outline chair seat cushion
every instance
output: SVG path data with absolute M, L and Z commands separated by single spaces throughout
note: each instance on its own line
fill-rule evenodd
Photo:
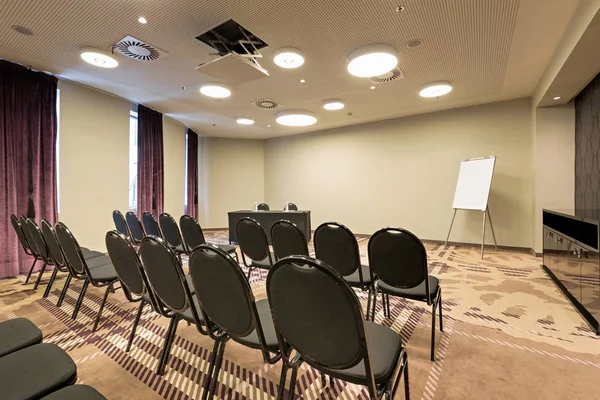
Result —
M 402 341 L 400 335 L 388 327 L 367 321 L 365 323 L 367 341 L 371 362 L 371 366 L 376 383 L 386 382 L 393 373 L 397 364 L 402 348 Z M 331 376 L 356 384 L 365 384 L 367 379 L 364 361 L 363 361 L 351 368 L 340 370 L 329 369 L 313 365 L 313 366 Z
M 358 268 L 355 272 L 350 275 L 346 276 L 344 276 L 344 278 L 350 285 L 351 286 L 360 286 L 361 283 L 360 278 L 359 272 Z M 363 265 L 360 266 L 360 267 L 362 271 L 363 283 L 368 284 L 372 283 L 371 282 L 370 270 L 369 266 Z
M 416 300 L 426 301 L 427 297 L 425 281 L 418 285 L 414 287 L 410 288 L 401 288 L 390 285 L 378 279 L 377 286 L 382 292 L 406 298 Z M 429 286 L 430 296 L 434 296 L 439 288 L 439 279 L 433 276 L 429 276 Z
M 90 269 L 91 279 L 97 282 L 104 283 L 113 281 L 117 280 L 117 275 L 113 265 L 111 263 L 106 265 Z
M 176 248 L 171 247 L 172 250 L 177 254 L 185 254 L 186 252 L 184 246 L 181 244 L 175 247 Z
M 278 351 L 279 349 L 277 338 L 271 312 L 267 298 L 256 302 L 256 306 L 267 348 L 272 351 Z M 231 338 L 234 340 L 253 348 L 260 348 L 260 344 L 256 330 L 254 330 L 248 336 L 241 338 Z
M 110 257 L 106 255 L 102 255 L 102 256 L 89 259 L 85 260 L 87 265 L 90 270 L 93 269 L 107 265 L 112 264 L 112 261 Z
M 0 357 L 1 357 L 19 350 L 42 342 L 42 333 L 38 327 L 29 320 L 24 318 L 14 318 L 0 323 Z
M 82 247 L 81 249 L 82 253 L 83 256 L 86 260 L 98 257 L 105 256 L 106 254 L 101 252 L 95 251 L 85 248 Z
M 195 322 L 191 307 L 188 307 L 188 309 L 184 311 L 184 312 L 180 314 L 182 318 L 188 322 L 192 323 L 196 323 Z M 200 310 L 200 306 L 197 299 L 195 295 L 191 295 L 194 303 L 195 308 L 197 311 L 197 315 L 200 320 L 201 321 L 198 322 L 203 323 L 202 315 Z M 191 278 L 187 278 L 185 279 L 189 279 Z
M 25 348 L 0 358 L 0 398 L 5 399 L 37 399 L 67 386 L 74 384 L 77 378 L 77 369 L 75 364 L 66 352 L 56 345 L 48 343 L 42 343 Z
M 106 400 L 106 398 L 95 389 L 89 386 L 85 385 L 72 385 L 59 390 L 43 398 L 42 400 Z
M 251 260 L 251 267 L 263 269 L 269 269 L 273 266 L 272 265 L 268 256 L 265 259 L 258 261 Z M 274 253 L 271 252 L 271 258 L 272 260 L 276 260 Z
M 236 251 L 236 247 L 232 245 L 222 244 L 217 244 L 215 246 L 227 253 L 235 253 Z

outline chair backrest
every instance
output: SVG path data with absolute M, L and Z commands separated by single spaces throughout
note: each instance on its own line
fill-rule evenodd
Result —
M 141 296 L 146 293 L 146 288 L 144 283 L 144 279 L 141 273 L 142 267 L 140 259 L 133 244 L 122 233 L 115 231 L 110 231 L 106 233 L 105 241 L 107 250 L 118 277 L 123 285 L 132 293 L 137 296 Z
M 189 215 L 183 215 L 180 219 L 180 226 L 183 237 L 186 245 L 190 251 L 201 245 L 206 243 L 204 235 L 201 227 L 196 219 Z
M 54 263 L 46 242 L 38 225 L 29 217 L 27 220 L 27 227 L 34 241 L 40 255 L 44 262 L 52 266 Z
M 153 235 L 158 237 L 162 237 L 162 235 L 158 224 L 154 216 L 154 215 L 147 211 L 143 213 L 142 220 L 145 231 L 147 235 Z
M 283 220 L 279 220 L 271 227 L 271 242 L 273 247 L 273 251 L 277 259 L 279 259 L 293 255 L 304 256 L 309 256 L 308 244 L 304 234 L 296 225 L 289 221 Z
M 256 220 L 248 217 L 243 217 L 238 223 L 236 227 L 237 235 L 240 248 L 244 256 L 246 256 L 255 261 L 259 261 L 263 260 L 270 255 L 269 244 L 265 231 Z
M 43 219 L 41 222 L 41 227 L 44 238 L 54 261 L 56 266 L 62 267 L 66 266 L 65 260 L 59 243 L 57 238 L 56 233 L 49 221 Z
M 286 209 L 290 211 L 297 211 L 298 209 L 297 205 L 293 203 L 289 202 L 287 203 L 286 204 Z
M 87 272 L 87 268 L 83 255 L 82 257 L 81 249 L 77 241 L 71 232 L 65 224 L 60 221 L 56 226 L 55 230 L 66 261 L 70 266 L 73 271 L 77 274 L 84 274 Z
M 257 206 L 257 210 L 266 211 L 270 210 L 270 207 L 265 203 L 259 203 Z
M 210 244 L 205 244 L 195 248 L 190 257 L 189 268 L 197 298 L 202 308 L 210 320 L 232 337 L 244 337 L 249 334 L 260 324 L 256 310 L 253 293 L 245 275 L 236 261 L 225 252 Z M 264 338 L 261 327 L 258 327 L 259 337 L 263 337 L 261 342 L 264 346 Z
M 279 339 L 291 345 L 305 360 L 324 367 L 336 369 L 349 368 L 364 360 L 369 374 L 370 366 L 365 337 L 365 328 L 361 305 L 356 295 L 339 273 L 321 261 L 305 257 L 292 256 L 279 260 L 269 272 L 267 279 L 267 295 Z
M 11 222 L 20 243 L 22 247 L 26 254 L 31 255 L 32 253 L 29 244 L 18 219 L 14 214 L 11 214 Z
M 182 245 L 183 241 L 179 228 L 174 218 L 170 214 L 166 213 L 162 213 L 159 217 L 159 221 L 161 230 L 164 238 L 167 243 L 173 248 Z
M 327 222 L 322 224 L 315 230 L 314 237 L 315 257 L 333 268 L 344 276 L 348 276 L 360 269 L 361 264 L 359 247 L 355 235 L 344 225 L 334 222 Z
M 152 290 L 157 297 L 168 309 L 176 313 L 180 313 L 186 310 L 190 307 L 190 300 L 189 290 L 182 267 L 174 252 L 170 248 L 165 241 L 158 237 L 154 236 L 146 236 L 142 241 L 139 252 L 145 272 Z
M 405 288 L 409 288 L 417 286 L 424 281 L 429 294 L 428 278 L 427 255 L 425 247 L 419 239 L 413 234 L 405 229 L 397 228 L 383 228 L 374 233 L 371 237 L 368 244 L 368 254 L 370 267 L 374 274 L 380 279 L 386 283 L 395 286 Z
M 114 210 L 112 214 L 115 227 L 117 231 L 121 233 L 127 237 L 131 237 L 128 227 L 127 223 L 124 216 L 123 215 L 119 210 Z
M 135 213 L 131 211 L 126 213 L 126 221 L 130 231 L 132 240 L 135 244 L 139 244 L 145 235 L 144 229 L 139 219 Z
M 30 250 L 35 257 L 40 258 L 41 256 L 39 251 L 35 242 L 34 236 L 32 234 L 26 219 L 24 216 L 20 216 L 19 221 L 22 231 L 27 241 Z

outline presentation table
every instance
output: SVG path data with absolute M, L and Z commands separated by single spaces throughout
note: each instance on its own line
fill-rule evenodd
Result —
M 274 223 L 280 220 L 287 220 L 297 225 L 304 234 L 308 242 L 311 238 L 311 228 L 310 211 L 287 211 L 277 210 L 263 211 L 241 210 L 239 211 L 233 211 L 228 213 L 229 227 L 229 239 L 230 243 L 238 243 L 236 227 L 239 221 L 245 217 L 249 217 L 255 219 L 263 228 L 267 234 L 267 238 L 271 244 L 270 231 Z

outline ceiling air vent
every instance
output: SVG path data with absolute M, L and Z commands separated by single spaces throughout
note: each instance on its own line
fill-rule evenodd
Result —
M 130 36 L 126 36 L 114 45 L 114 49 L 120 53 L 132 59 L 143 61 L 154 61 L 169 54 L 168 53 L 156 47 Z
M 276 108 L 280 106 L 277 102 L 269 98 L 265 98 L 254 102 L 251 102 L 255 105 L 260 108 L 267 109 L 272 109 Z
M 385 83 L 397 80 L 404 79 L 405 77 L 401 70 L 398 68 L 394 68 L 394 69 L 385 74 L 382 75 L 369 78 L 371 82 L 378 84 Z

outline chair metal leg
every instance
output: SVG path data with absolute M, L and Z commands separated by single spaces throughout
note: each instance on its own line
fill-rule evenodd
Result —
M 277 396 L 277 400 L 283 400 L 284 392 L 285 388 L 285 384 L 287 376 L 287 372 L 288 368 L 285 362 L 282 363 L 282 368 L 280 378 L 278 392 Z
M 290 380 L 290 384 L 288 396 L 289 400 L 293 400 L 294 398 L 295 390 L 297 375 L 297 371 L 299 367 L 300 366 L 294 366 L 296 367 L 292 367 L 292 372 Z
M 371 304 L 372 289 L 370 286 L 368 290 L 368 295 L 366 311 L 366 318 L 367 322 L 369 320 L 369 316 Z
M 334 386 L 333 383 L 334 383 L 334 379 L 330 374 L 329 379 L 329 384 L 332 388 Z
M 435 361 L 435 336 L 436 326 L 435 322 L 436 316 L 436 306 L 437 302 L 432 305 L 432 324 L 431 345 L 431 361 Z
M 213 399 L 216 389 L 218 383 L 219 373 L 223 359 L 225 347 L 226 342 L 223 342 L 220 347 L 218 353 L 217 360 L 216 358 L 215 365 L 213 374 L 213 378 L 211 381 L 209 396 L 210 399 Z
M 439 295 L 438 305 L 439 309 L 439 315 L 440 331 L 443 332 L 443 327 L 442 308 L 442 296 L 441 289 L 438 290 L 440 290 Z
M 179 319 L 180 317 L 176 316 L 171 318 L 168 328 L 164 343 L 163 349 L 160 356 L 160 359 L 157 371 L 157 375 L 161 376 L 165 374 L 166 365 L 168 362 L 170 350 L 172 343 L 172 338 L 175 334 Z
M 145 305 L 145 301 L 141 299 L 139 308 L 138 309 L 132 328 L 128 341 L 128 343 L 126 348 L 126 352 L 129 352 L 136 332 L 143 309 Z
M 41 278 L 44 272 L 46 267 L 47 267 L 47 263 L 45 261 L 44 263 L 38 274 L 38 276 L 34 285 L 33 289 L 36 291 L 41 280 Z
M 321 383 L 323 388 L 327 385 L 326 378 L 325 374 L 324 373 L 320 373 Z
M 72 278 L 73 277 L 69 274 L 66 279 L 62 290 L 56 305 L 58 306 L 56 307 L 61 307 L 69 287 Z
M 408 363 L 408 358 L 405 352 L 405 356 L 404 375 L 405 399 L 410 400 L 410 393 L 409 382 Z
M 85 279 L 79 296 L 74 309 L 73 311 L 72 318 L 73 320 L 76 319 L 84 297 L 87 290 L 89 284 L 89 280 Z
M 372 311 L 371 316 L 371 321 L 374 322 L 376 310 L 377 298 L 377 290 L 374 290 L 373 299 Z
M 95 332 L 97 329 L 98 324 L 102 314 L 103 309 L 107 300 L 108 294 L 109 294 L 112 287 L 113 283 L 112 283 L 107 286 L 107 287 L 98 311 L 95 320 L 92 331 Z
M 43 298 L 47 298 L 50 293 L 52 287 L 55 280 L 56 276 L 58 272 L 58 267 L 55 266 L 49 281 L 47 285 L 46 289 L 43 295 Z
M 208 399 L 210 390 L 211 390 L 213 377 L 216 363 L 221 344 L 221 341 L 215 340 L 214 342 L 213 349 L 210 355 L 209 360 L 209 368 L 205 377 L 205 381 L 203 385 L 203 391 L 202 400 Z
M 248 267 L 247 279 L 250 280 L 251 273 L 252 271 L 252 267 Z
M 24 283 L 25 284 L 27 284 L 31 276 L 33 270 L 38 260 L 37 258 L 34 258 L 34 261 L 32 265 L 29 270 L 26 280 Z

